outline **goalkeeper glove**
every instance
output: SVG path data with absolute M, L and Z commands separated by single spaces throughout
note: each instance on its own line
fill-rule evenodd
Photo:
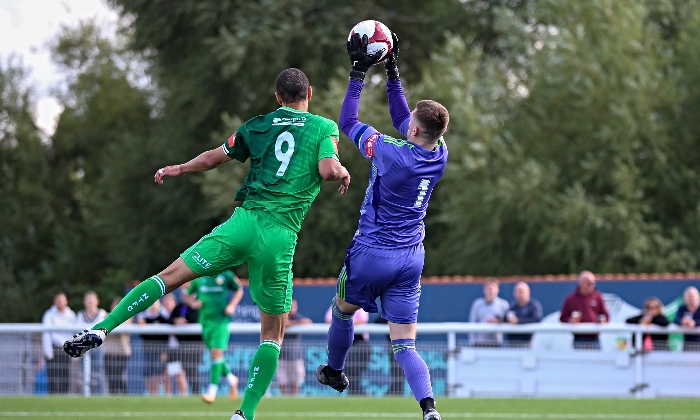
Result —
M 394 81 L 399 81 L 399 72 L 397 64 L 398 57 L 399 51 L 399 41 L 395 33 L 392 31 L 392 35 L 393 45 L 392 52 L 388 55 L 384 63 L 386 74 L 388 79 Z
M 352 69 L 350 73 L 350 79 L 353 79 L 363 81 L 366 73 L 371 65 L 375 64 L 381 54 L 381 50 L 372 54 L 367 54 L 368 39 L 367 35 L 360 36 L 359 34 L 353 34 L 347 44 L 347 49 L 352 65 Z

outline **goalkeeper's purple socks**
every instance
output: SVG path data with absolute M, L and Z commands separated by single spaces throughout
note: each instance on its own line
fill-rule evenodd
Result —
M 417 352 L 415 348 L 415 340 L 411 339 L 398 339 L 391 341 L 395 358 L 404 371 L 408 383 L 417 401 L 420 402 L 427 398 L 433 398 L 433 394 L 428 367 L 424 361 Z
M 329 329 L 327 345 L 328 349 L 328 367 L 336 371 L 340 371 L 344 368 L 344 364 L 354 339 L 354 331 L 353 314 L 343 313 L 337 306 L 334 299 L 332 305 L 332 318 L 331 325 Z

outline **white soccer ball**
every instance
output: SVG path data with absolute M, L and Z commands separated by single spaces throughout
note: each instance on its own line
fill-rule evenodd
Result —
M 387 26 L 380 22 L 375 20 L 365 20 L 355 25 L 350 32 L 348 38 L 348 42 L 353 34 L 359 33 L 360 37 L 367 34 L 368 40 L 367 54 L 372 54 L 378 51 L 382 52 L 380 58 L 375 64 L 382 63 L 392 51 L 393 45 L 392 33 Z

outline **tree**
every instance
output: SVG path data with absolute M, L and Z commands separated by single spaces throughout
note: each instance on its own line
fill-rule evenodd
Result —
M 0 316 L 7 322 L 36 319 L 42 315 L 36 309 L 49 307 L 53 292 L 68 285 L 68 279 L 59 279 L 52 276 L 56 257 L 56 249 L 61 247 L 55 233 L 71 224 L 64 215 L 71 201 L 64 196 L 66 181 L 53 171 L 55 160 L 51 149 L 44 136 L 33 122 L 31 111 L 34 101 L 32 91 L 27 87 L 26 70 L 12 57 L 6 65 L 0 66 L 0 171 L 2 179 L 0 188 L 0 284 L 6 304 L 0 307 Z

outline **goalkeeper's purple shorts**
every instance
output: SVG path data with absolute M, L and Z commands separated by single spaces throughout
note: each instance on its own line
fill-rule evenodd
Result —
M 340 273 L 337 285 L 337 294 L 348 303 L 360 306 L 367 312 L 376 313 L 378 309 L 375 299 L 380 298 L 382 310 L 382 318 L 396 324 L 409 324 L 417 322 L 418 307 L 421 291 L 420 280 L 425 258 L 425 251 L 422 243 L 413 246 L 394 249 L 375 248 L 357 242 L 353 240 L 347 250 L 344 266 Z

